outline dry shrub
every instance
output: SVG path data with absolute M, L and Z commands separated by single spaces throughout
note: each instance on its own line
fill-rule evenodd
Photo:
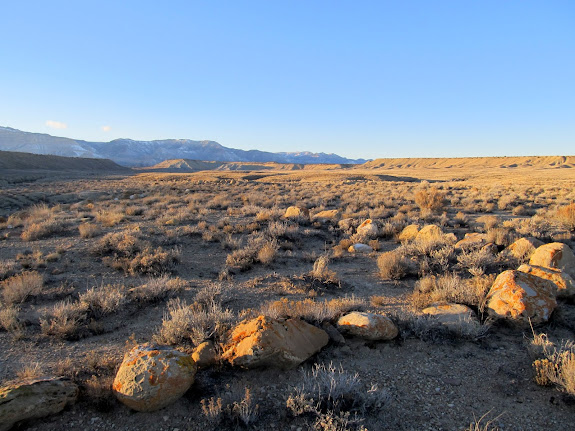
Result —
M 463 304 L 477 308 L 481 313 L 485 305 L 485 298 L 494 280 L 494 276 L 477 276 L 470 279 L 463 279 L 458 275 L 454 273 L 448 273 L 437 276 L 427 276 L 422 278 L 416 282 L 413 294 L 410 299 L 413 306 L 418 309 L 422 309 L 436 303 L 458 303 Z
M 499 217 L 492 215 L 485 215 L 480 217 L 479 216 L 476 220 L 478 223 L 482 223 L 484 226 L 484 230 L 487 231 L 496 227 L 501 223 L 501 219 Z
M 183 290 L 188 286 L 188 282 L 178 277 L 172 278 L 165 274 L 158 277 L 151 278 L 144 284 L 133 289 L 131 292 L 135 299 L 144 302 L 154 302 L 165 298 Z
M 139 230 L 133 230 L 114 233 L 110 233 L 101 238 L 92 249 L 92 253 L 99 255 L 113 254 L 119 257 L 132 257 L 149 245 L 141 239 L 140 236 Z
M 470 274 L 476 276 L 484 274 L 488 269 L 488 268 L 496 264 L 496 259 L 489 249 L 485 248 L 468 250 L 462 250 L 461 254 L 457 256 L 457 261 L 462 268 L 467 269 Z
M 444 207 L 445 203 L 445 193 L 441 192 L 440 190 L 433 186 L 424 186 L 415 192 L 414 198 L 415 202 L 420 209 L 422 214 L 428 214 L 432 212 L 437 212 L 441 211 Z
M 129 273 L 133 275 L 146 275 L 159 276 L 163 274 L 170 273 L 174 270 L 176 265 L 179 261 L 180 252 L 176 249 L 166 251 L 162 247 L 158 247 L 155 249 L 147 248 L 134 256 L 134 258 L 129 261 L 127 268 L 123 268 Z
M 491 242 L 500 245 L 507 246 L 514 242 L 514 241 L 518 239 L 518 235 L 512 229 L 504 227 L 498 227 L 492 228 L 487 230 L 487 243 Z
M 22 232 L 21 235 L 22 240 L 27 241 L 32 241 L 49 237 L 54 233 L 62 232 L 64 226 L 63 222 L 52 219 L 36 223 L 32 223 L 26 226 Z
M 24 328 L 20 322 L 18 318 L 19 312 L 19 308 L 15 306 L 8 305 L 4 305 L 0 304 L 0 327 L 9 332 L 13 334 L 17 334 L 22 332 Z
M 277 240 L 273 239 L 265 242 L 257 252 L 257 260 L 263 264 L 268 265 L 273 262 L 277 254 L 278 248 Z
M 347 251 L 350 246 L 354 244 L 354 243 L 351 239 L 347 238 L 340 240 L 339 244 L 333 247 L 333 253 L 334 257 L 339 257 L 343 255 Z
M 101 210 L 96 213 L 96 220 L 106 227 L 112 227 L 120 223 L 125 220 L 125 214 L 119 210 L 115 209 L 110 210 Z
M 0 285 L 2 288 L 2 297 L 4 302 L 7 304 L 23 303 L 29 296 L 34 296 L 40 294 L 42 291 L 44 281 L 42 275 L 37 272 L 23 272 L 23 273 L 13 276 L 3 281 Z
M 563 343 L 558 347 L 546 347 L 544 350 L 545 358 L 534 360 L 533 365 L 535 373 L 535 379 L 538 384 L 545 385 L 554 384 L 570 395 L 575 397 L 575 345 L 571 340 Z
M 24 365 L 18 370 L 16 371 L 16 375 L 19 380 L 25 380 L 34 379 L 39 377 L 43 375 L 44 373 L 41 366 L 39 362 L 32 362 Z
M 86 311 L 82 303 L 65 300 L 58 303 L 45 313 L 45 317 L 40 319 L 41 330 L 44 335 L 51 335 L 58 338 L 70 340 L 77 339 L 82 325 L 86 318 Z
M 329 261 L 329 257 L 326 255 L 322 255 L 316 259 L 312 270 L 309 275 L 314 279 L 319 281 L 323 283 L 329 283 L 338 284 L 339 280 L 336 273 L 328 268 Z
M 384 279 L 391 280 L 397 280 L 403 278 L 407 274 L 408 266 L 406 259 L 401 252 L 395 251 L 391 251 L 380 254 L 377 260 L 377 264 L 379 271 L 379 276 Z
M 338 318 L 342 314 L 352 310 L 360 310 L 365 308 L 365 300 L 352 296 L 317 302 L 312 299 L 308 298 L 301 301 L 291 301 L 286 298 L 266 303 L 260 308 L 259 313 L 272 318 L 300 318 L 306 321 L 320 323 L 328 320 L 332 321 Z
M 100 233 L 100 229 L 96 224 L 90 223 L 83 223 L 78 226 L 79 233 L 82 238 L 92 238 L 96 236 Z
M 128 302 L 124 285 L 103 285 L 99 287 L 94 287 L 79 295 L 79 301 L 83 309 L 85 309 L 90 312 L 96 317 L 112 313 L 116 311 L 126 303 Z
M 389 393 L 378 388 L 376 384 L 364 385 L 361 381 L 358 374 L 345 371 L 342 367 L 335 367 L 332 363 L 328 365 L 322 364 L 315 364 L 310 372 L 303 370 L 300 384 L 296 386 L 286 401 L 286 406 L 293 416 L 298 416 L 306 414 L 311 414 L 316 417 L 315 429 L 322 430 L 347 430 L 350 424 L 349 417 L 350 412 L 362 414 L 373 409 L 379 409 L 389 401 Z M 344 422 L 346 427 L 340 428 Z
M 2 280 L 8 277 L 13 275 L 15 271 L 15 261 L 0 260 L 0 280 Z
M 222 309 L 221 304 L 214 302 L 206 306 L 198 303 L 194 303 L 190 305 L 178 298 L 169 301 L 167 311 L 164 315 L 161 328 L 154 336 L 154 341 L 160 343 L 173 345 L 185 341 L 189 341 L 194 345 L 198 345 L 204 341 L 213 337 L 220 338 L 229 327 L 234 319 L 233 313 L 228 309 Z
M 571 203 L 571 204 L 564 206 L 558 208 L 554 213 L 553 218 L 557 221 L 566 229 L 570 231 L 575 231 L 575 203 Z

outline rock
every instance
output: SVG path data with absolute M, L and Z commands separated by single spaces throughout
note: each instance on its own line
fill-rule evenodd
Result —
M 278 320 L 263 316 L 243 322 L 236 326 L 231 335 L 232 342 L 224 349 L 223 358 L 229 361 L 232 365 L 249 368 L 268 367 L 274 367 L 284 369 L 294 368 L 316 353 L 328 343 L 329 337 L 326 332 L 304 321 L 297 319 Z
M 531 237 L 525 237 L 517 240 L 511 244 L 507 247 L 507 251 L 512 255 L 517 258 L 521 258 L 525 256 L 530 257 L 537 247 L 543 245 L 543 242 L 535 238 Z
M 466 306 L 461 304 L 447 303 L 449 304 L 435 305 L 426 308 L 422 310 L 423 313 L 431 316 L 435 316 L 439 322 L 449 327 L 455 327 L 465 323 L 475 323 L 480 324 L 472 309 Z
M 191 356 L 194 361 L 198 367 L 202 368 L 211 366 L 216 364 L 218 356 L 213 342 L 209 341 L 205 341 L 197 346 L 194 350 Z
M 464 238 L 456 243 L 455 246 L 456 249 L 463 249 L 467 248 L 480 247 L 485 244 L 486 244 L 487 240 L 487 234 L 476 233 L 469 233 L 465 234 Z
M 4 387 L 0 388 L 0 431 L 4 431 L 8 430 L 15 424 L 20 421 L 39 418 L 58 413 L 63 410 L 66 406 L 75 402 L 78 394 L 78 387 L 67 378 L 59 377 L 46 377 L 44 378 L 32 379 L 11 383 Z
M 194 381 L 197 368 L 195 363 L 190 356 L 186 354 L 167 346 L 160 346 L 147 343 L 135 347 L 126 354 L 113 383 L 113 391 L 119 401 L 136 411 L 147 412 L 158 410 L 172 403 L 181 397 L 190 387 Z
M 306 208 L 295 206 L 291 206 L 286 209 L 285 215 L 284 213 L 284 218 L 302 218 L 309 219 L 309 210 Z
M 572 298 L 575 294 L 575 282 L 569 274 L 557 269 L 543 267 L 524 264 L 518 268 L 518 271 L 524 272 L 553 282 L 557 288 L 557 297 L 562 298 Z
M 405 227 L 402 231 L 398 236 L 398 240 L 401 242 L 410 241 L 415 239 L 419 231 L 419 226 L 414 224 Z
M 545 244 L 537 248 L 530 258 L 529 264 L 531 265 L 557 269 L 561 270 L 568 274 L 573 278 L 575 278 L 575 256 L 570 248 L 565 244 L 557 242 L 553 243 Z
M 425 225 L 417 234 L 415 240 L 418 241 L 427 241 L 439 239 L 443 236 L 443 232 L 441 228 L 436 225 Z
M 348 248 L 348 252 L 369 253 L 373 251 L 372 247 L 368 245 L 359 243 L 355 243 L 357 244 L 352 245 Z
M 374 238 L 378 236 L 379 230 L 376 224 L 374 223 L 373 223 L 371 219 L 367 219 L 357 227 L 357 233 L 363 236 Z
M 528 324 L 530 319 L 533 324 L 546 322 L 557 305 L 555 297 L 556 287 L 552 282 L 523 272 L 512 270 L 507 270 L 498 275 L 487 296 L 487 308 L 490 315 L 496 317 L 509 319 L 521 324 Z
M 352 335 L 369 340 L 390 340 L 394 338 L 398 335 L 398 329 L 391 319 L 386 316 L 379 314 L 364 312 L 359 312 L 355 311 L 340 317 L 337 323 L 337 327 L 341 330 Z
M 341 333 L 331 324 L 328 322 L 326 322 L 322 324 L 323 331 L 324 329 L 328 335 L 330 340 L 336 344 L 338 344 L 342 345 L 346 343 L 345 339 Z
M 315 220 L 322 221 L 331 221 L 336 220 L 339 216 L 340 215 L 339 210 L 335 209 L 333 210 L 327 210 L 316 213 L 312 218 Z

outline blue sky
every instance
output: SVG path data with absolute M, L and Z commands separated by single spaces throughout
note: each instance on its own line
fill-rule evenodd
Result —
M 147 140 L 167 138 L 211 139 L 229 147 L 258 150 L 333 152 L 353 158 L 575 154 L 575 1 L 439 1 L 272 1 L 33 1 L 5 2 L 0 6 L 0 125 L 80 139 L 106 141 L 122 137 Z

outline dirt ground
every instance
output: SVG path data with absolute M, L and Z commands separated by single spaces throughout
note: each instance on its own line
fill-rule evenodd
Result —
M 293 236 L 279 239 L 277 255 L 268 265 L 256 263 L 243 270 L 227 266 L 227 258 L 234 248 L 225 248 L 223 237 L 245 242 L 252 229 L 263 229 L 290 205 L 302 205 L 319 210 L 353 206 L 357 222 L 369 217 L 370 195 L 363 191 L 396 184 L 402 191 L 395 198 L 396 206 L 386 203 L 389 214 L 371 218 L 382 226 L 406 205 L 403 223 L 427 221 L 417 216 L 411 193 L 422 179 L 440 185 L 446 193 L 474 194 L 487 203 L 490 189 L 501 190 L 500 200 L 512 186 L 519 199 L 510 208 L 489 211 L 503 220 L 530 219 L 537 211 L 572 201 L 575 177 L 563 170 L 534 175 L 527 170 L 512 177 L 501 171 L 471 175 L 467 172 L 411 171 L 407 169 L 359 175 L 326 173 L 302 174 L 229 172 L 181 175 L 152 174 L 81 177 L 77 175 L 7 175 L 0 191 L 0 257 L 5 279 L 24 271 L 36 271 L 43 276 L 43 290 L 18 304 L 20 332 L 0 331 L 0 381 L 16 380 L 23 369 L 37 364 L 41 374 L 68 374 L 81 385 L 80 401 L 59 414 L 17 425 L 16 430 L 180 430 L 236 429 L 311 430 L 315 419 L 308 415 L 293 416 L 286 407 L 287 397 L 308 378 L 314 363 L 332 364 L 350 373 L 356 373 L 366 391 L 374 385 L 388 395 L 384 402 L 358 413 L 359 425 L 350 425 L 348 429 L 391 430 L 464 430 L 477 422 L 487 430 L 567 430 L 575 420 L 575 399 L 554 387 L 537 386 L 527 348 L 532 330 L 498 322 L 491 326 L 486 335 L 473 340 L 432 333 L 418 337 L 405 331 L 394 341 L 372 342 L 346 336 L 345 344 L 332 343 L 295 370 L 243 370 L 223 364 L 199 370 L 192 388 L 175 403 L 154 413 L 135 413 L 100 390 L 95 396 L 86 383 L 93 376 L 108 384 L 126 349 L 126 342 L 150 342 L 166 315 L 168 298 L 144 304 L 131 302 L 88 323 L 70 338 L 47 334 L 40 324 L 51 308 L 63 300 L 74 300 L 91 287 L 120 284 L 126 291 L 146 283 L 153 275 L 129 272 L 116 267 L 92 249 L 106 234 L 136 230 L 142 239 L 166 250 L 177 250 L 179 261 L 170 275 L 186 281 L 186 287 L 176 295 L 191 304 L 201 290 L 217 284 L 222 307 L 231 309 L 238 320 L 267 302 L 286 298 L 295 301 L 311 298 L 316 301 L 353 296 L 365 300 L 364 309 L 388 314 L 397 320 L 411 308 L 410 296 L 421 274 L 409 273 L 399 280 L 384 280 L 378 275 L 377 256 L 400 245 L 394 236 L 380 236 L 379 250 L 368 254 L 334 253 L 332 248 L 349 235 L 335 223 L 301 223 Z M 239 399 L 249 387 L 258 412 L 249 424 L 225 420 L 218 424 L 210 423 L 202 412 L 201 401 L 212 397 Z M 557 340 L 575 340 L 575 305 L 563 301 L 551 321 L 535 330 Z M 40 239 L 23 240 L 28 210 L 43 203 L 61 223 L 59 229 Z M 330 254 L 329 269 L 336 272 L 341 286 L 305 284 L 315 260 L 324 253 Z M 443 230 L 462 238 L 464 234 L 481 228 L 475 220 L 486 213 L 468 212 L 468 225 L 444 224 Z M 119 205 L 125 213 L 122 220 L 107 227 L 101 212 L 116 210 Z M 237 226 L 257 222 L 257 208 L 270 210 L 276 208 L 277 214 L 241 231 Z M 91 239 L 78 235 L 78 225 L 92 222 L 100 231 Z M 180 201 L 194 214 L 188 219 L 176 218 Z M 446 204 L 445 210 L 450 221 L 464 208 Z M 317 197 L 313 189 L 320 184 L 322 192 L 341 185 L 341 191 Z M 512 215 L 512 207 L 525 205 L 528 214 Z M 263 200 L 272 199 L 273 203 L 256 203 L 250 189 Z M 13 215 L 21 215 L 22 225 L 10 225 Z M 159 218 L 173 214 L 175 221 L 158 222 Z M 561 238 L 573 247 L 573 238 L 563 233 Z M 126 211 L 132 207 L 142 207 L 142 214 Z M 189 201 L 194 195 L 207 197 L 197 202 Z M 506 268 L 498 267 L 486 271 L 493 274 Z M 213 199 L 229 200 L 220 205 Z M 216 238 L 209 237 L 210 225 Z

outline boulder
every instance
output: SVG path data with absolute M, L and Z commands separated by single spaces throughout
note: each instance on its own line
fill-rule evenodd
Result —
M 367 219 L 357 227 L 357 233 L 363 236 L 369 237 L 372 238 L 377 237 L 379 230 L 376 224 L 372 222 L 372 220 L 371 219 Z
M 295 206 L 291 206 L 286 209 L 285 215 L 284 213 L 284 218 L 302 218 L 309 219 L 309 211 L 307 208 Z
M 160 346 L 147 343 L 135 347 L 126 354 L 113 383 L 113 391 L 117 399 L 127 406 L 136 411 L 147 412 L 158 410 L 172 403 L 181 397 L 190 387 L 194 381 L 197 368 L 195 363 L 189 355 L 167 346 Z
M 213 341 L 205 341 L 197 346 L 194 350 L 191 356 L 194 361 L 198 367 L 202 368 L 211 366 L 217 363 L 218 356 Z
M 354 225 L 355 220 L 352 218 L 347 218 L 343 219 L 338 222 L 338 227 L 343 230 L 346 231 L 350 230 Z
M 63 410 L 66 406 L 75 402 L 78 394 L 78 387 L 67 378 L 59 377 L 43 377 L 45 378 L 30 379 L 19 382 L 14 382 L 0 388 L 0 431 L 4 431 L 9 430 L 15 423 L 25 420 L 36 419 L 58 413 Z
M 398 236 L 398 239 L 400 242 L 411 241 L 415 239 L 419 231 L 419 226 L 414 224 L 405 227 L 402 231 Z
M 435 225 L 425 225 L 417 234 L 415 240 L 418 241 L 427 241 L 439 239 L 443 236 L 443 231 L 439 226 Z
M 530 259 L 529 264 L 531 265 L 557 269 L 561 270 L 568 274 L 573 278 L 575 278 L 575 256 L 570 248 L 565 244 L 557 242 L 553 243 L 545 244 L 535 250 Z
M 478 233 L 469 233 L 465 234 L 464 238 L 456 243 L 455 246 L 456 249 L 462 249 L 469 248 L 480 247 L 486 244 L 487 240 L 487 235 L 482 233 Z
M 390 340 L 396 337 L 399 332 L 397 327 L 392 320 L 386 316 L 379 314 L 364 312 L 359 312 L 355 311 L 340 317 L 337 323 L 337 327 L 342 331 L 351 335 L 370 340 Z
M 449 304 L 433 305 L 422 310 L 424 314 L 436 317 L 439 322 L 449 327 L 455 327 L 463 323 L 468 323 L 473 322 L 479 324 L 479 322 L 472 309 L 466 306 L 461 304 L 447 303 Z
M 544 244 L 543 242 L 535 238 L 531 237 L 525 237 L 517 240 L 511 244 L 507 247 L 507 251 L 512 255 L 517 258 L 521 258 L 525 256 L 530 257 L 535 250 L 537 248 Z
M 350 252 L 355 253 L 353 252 L 362 253 L 369 253 L 373 251 L 372 247 L 368 245 L 360 243 L 357 243 L 352 245 L 348 248 L 348 252 Z
M 325 210 L 314 214 L 312 218 L 315 220 L 322 221 L 329 221 L 338 220 L 336 219 L 340 216 L 339 210 L 335 209 L 333 210 Z
M 328 335 L 330 340 L 334 343 L 339 345 L 343 345 L 346 344 L 345 338 L 343 336 L 332 324 L 328 322 L 324 322 L 322 325 L 322 329 L 325 330 Z
M 283 369 L 290 369 L 296 367 L 323 348 L 329 342 L 329 336 L 325 331 L 299 319 L 289 319 L 285 320 L 275 319 L 263 316 L 245 321 L 236 326 L 231 335 L 231 342 L 225 347 L 223 357 L 233 365 L 249 368 L 272 367 Z
M 533 275 L 553 282 L 557 289 L 557 298 L 572 298 L 575 294 L 575 282 L 569 274 L 557 269 L 543 267 L 524 264 L 517 269 L 519 271 Z
M 530 319 L 533 324 L 546 322 L 557 305 L 555 296 L 556 288 L 552 282 L 536 276 L 519 271 L 507 270 L 497 276 L 486 298 L 488 313 L 493 317 L 509 319 L 520 324 L 528 324 Z

